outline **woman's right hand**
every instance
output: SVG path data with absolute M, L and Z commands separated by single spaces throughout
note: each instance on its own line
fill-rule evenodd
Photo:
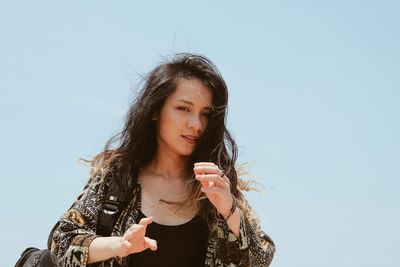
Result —
M 147 225 L 151 224 L 153 219 L 151 216 L 147 218 L 142 218 L 138 224 L 134 224 L 127 230 L 123 236 L 119 236 L 97 237 L 90 243 L 87 264 L 101 261 L 117 256 L 121 257 L 125 257 L 133 253 L 137 253 L 149 248 L 152 250 L 157 250 L 157 243 L 156 241 L 145 236 Z
M 152 250 L 157 250 L 157 244 L 156 240 L 150 238 L 145 236 L 146 232 L 147 225 L 153 222 L 153 217 L 147 217 L 140 220 L 139 224 L 133 224 L 125 233 L 121 238 L 120 236 L 120 242 L 118 248 L 118 256 L 125 257 L 133 253 L 137 253 L 145 250 L 149 248 Z

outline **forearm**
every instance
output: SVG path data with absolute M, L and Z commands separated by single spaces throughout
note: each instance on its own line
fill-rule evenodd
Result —
M 238 208 L 237 207 L 231 217 L 230 216 L 227 222 L 227 223 L 232 232 L 234 233 L 237 238 L 239 238 L 240 232 L 240 212 Z
M 117 252 L 118 250 L 118 245 L 120 242 L 120 237 L 96 237 L 91 243 L 89 247 L 88 261 L 87 262 L 88 264 L 109 259 L 110 258 L 118 256 Z

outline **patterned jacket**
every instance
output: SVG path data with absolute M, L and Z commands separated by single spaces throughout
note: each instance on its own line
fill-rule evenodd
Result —
M 104 187 L 107 182 L 98 175 L 90 179 L 70 210 L 63 215 L 58 226 L 53 235 L 51 247 L 51 252 L 53 260 L 61 267 L 79 267 L 94 266 L 127 267 L 127 258 L 122 258 L 116 257 L 100 262 L 91 264 L 87 264 L 90 241 L 99 236 L 95 234 L 98 214 L 102 206 L 102 201 L 105 197 Z M 260 267 L 269 266 L 275 252 L 275 246 L 272 240 L 261 228 L 257 219 L 251 214 L 245 215 L 241 211 L 240 228 L 240 236 L 237 238 L 224 220 L 215 220 L 217 227 L 217 231 L 209 237 L 205 263 L 205 267 L 245 266 Z M 138 223 L 140 204 L 140 186 L 137 186 L 133 192 L 133 197 L 129 204 L 121 213 L 115 225 L 111 234 L 113 236 L 122 236 L 129 227 L 133 224 Z

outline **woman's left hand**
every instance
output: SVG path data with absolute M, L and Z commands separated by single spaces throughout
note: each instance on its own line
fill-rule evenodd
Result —
M 217 165 L 211 162 L 200 162 L 194 164 L 194 172 L 197 180 L 201 182 L 202 186 L 201 189 L 206 195 L 210 201 L 221 215 L 225 218 L 229 215 L 231 209 L 233 204 L 233 198 L 231 193 L 230 182 L 229 178 L 224 175 Z

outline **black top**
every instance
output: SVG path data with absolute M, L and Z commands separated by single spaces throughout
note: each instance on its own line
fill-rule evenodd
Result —
M 128 256 L 129 267 L 137 267 L 150 266 L 155 267 L 159 266 L 168 267 L 175 267 L 186 266 L 197 267 L 204 266 L 209 232 L 207 225 L 204 219 L 199 216 L 196 216 L 190 221 L 183 224 L 171 226 L 163 225 L 153 222 L 147 226 L 146 232 L 146 236 L 157 241 L 158 250 L 154 251 L 147 249 L 139 253 L 135 253 Z M 142 217 L 147 217 L 140 211 L 139 221 Z

